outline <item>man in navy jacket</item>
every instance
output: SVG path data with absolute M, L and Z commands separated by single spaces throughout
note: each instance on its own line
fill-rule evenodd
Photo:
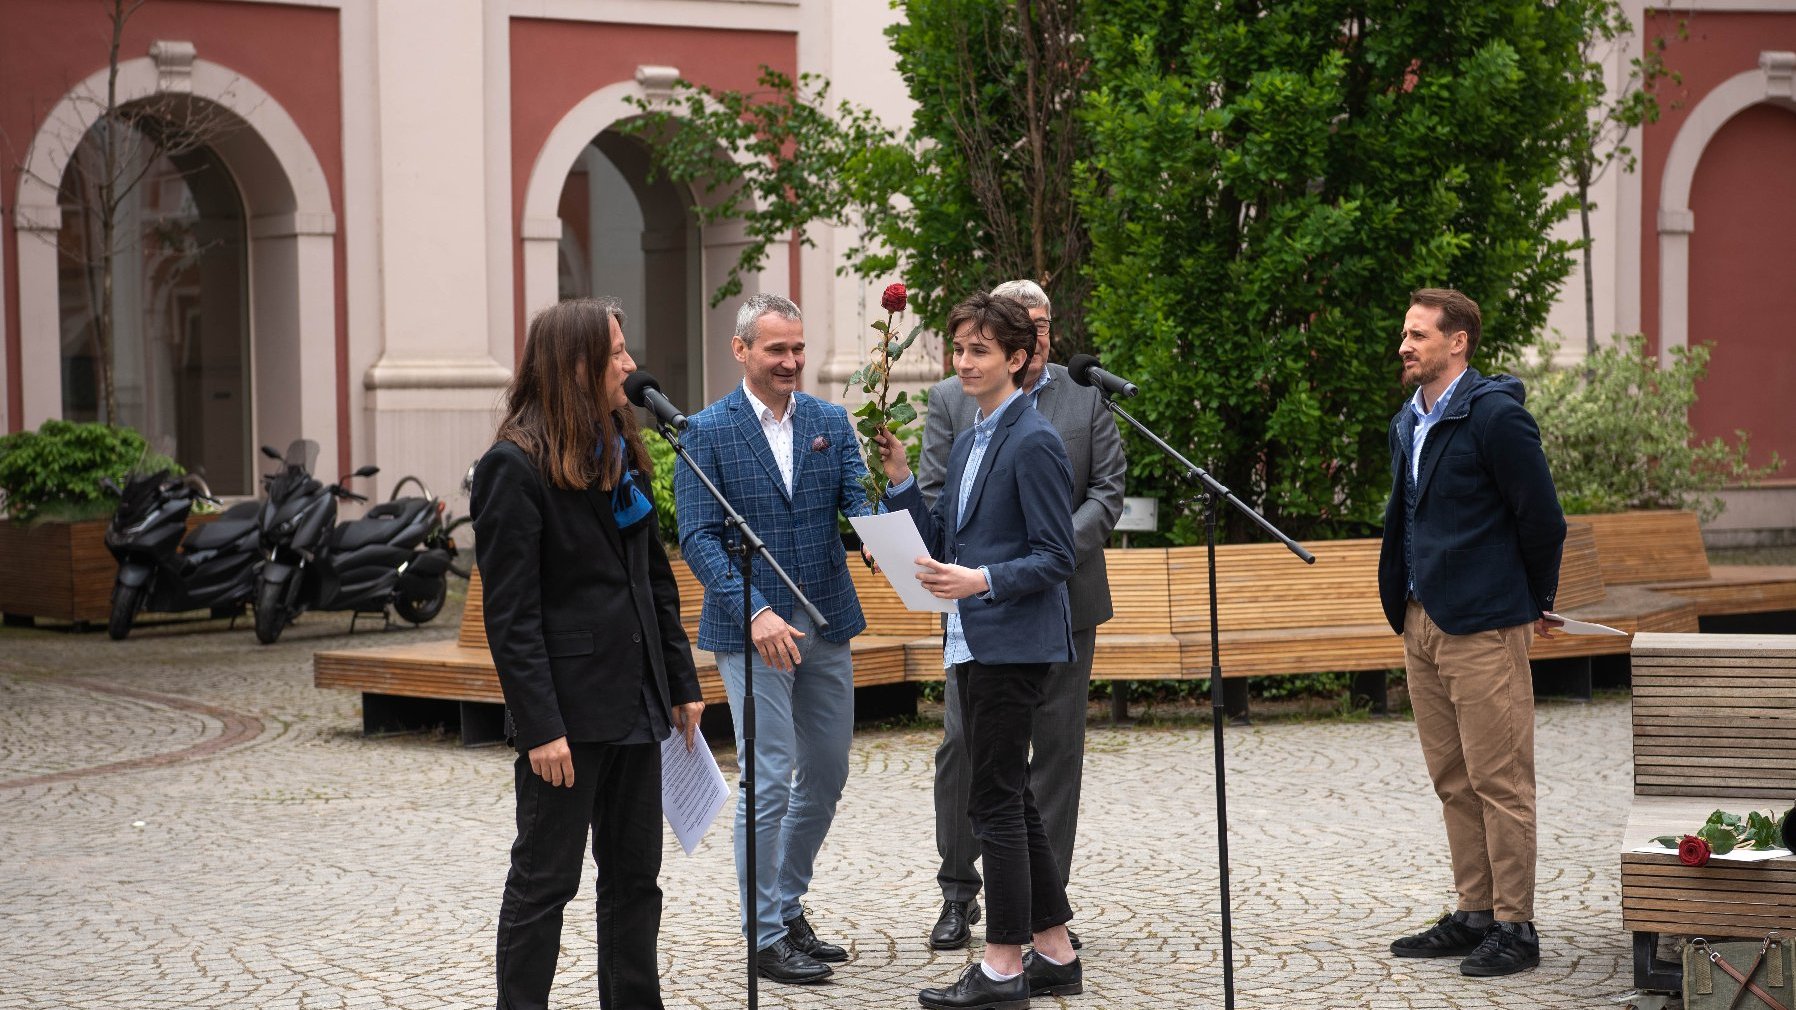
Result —
M 1536 847 L 1533 696 L 1528 656 L 1531 633 L 1549 636 L 1565 525 L 1535 423 L 1524 407 L 1523 384 L 1507 375 L 1485 377 L 1467 365 L 1482 332 L 1478 305 L 1459 291 L 1426 288 L 1412 294 L 1399 349 L 1404 381 L 1417 391 L 1390 423 L 1393 489 L 1386 511 L 1379 575 L 1381 601 L 1392 629 L 1404 636 L 1407 680 L 1424 757 L 1443 809 L 1459 907 L 1428 929 L 1390 944 L 1398 957 L 1459 957 L 1463 975 L 1506 976 L 1539 964 L 1539 938 L 1533 924 Z

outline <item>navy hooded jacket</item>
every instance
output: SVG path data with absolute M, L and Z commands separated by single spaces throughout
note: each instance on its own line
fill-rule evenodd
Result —
M 1524 407 L 1523 383 L 1509 375 L 1486 377 L 1468 368 L 1448 404 L 1446 415 L 1431 428 L 1424 441 L 1412 512 L 1407 485 L 1415 418 L 1407 403 L 1390 422 L 1389 437 L 1394 485 L 1386 511 L 1379 571 L 1380 599 L 1393 631 L 1402 634 L 1413 558 L 1415 595 L 1431 619 L 1447 634 L 1462 635 L 1531 623 L 1553 606 L 1566 527 L 1534 419 Z M 1411 538 L 1406 551 L 1406 522 Z

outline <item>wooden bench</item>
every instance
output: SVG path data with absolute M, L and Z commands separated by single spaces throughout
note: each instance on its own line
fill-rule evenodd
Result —
M 1245 677 L 1349 670 L 1367 675 L 1363 690 L 1382 706 L 1383 671 L 1402 666 L 1402 640 L 1388 629 L 1377 595 L 1378 539 L 1310 542 L 1317 564 L 1305 566 L 1278 544 L 1227 545 L 1217 548 L 1222 662 L 1231 715 L 1246 717 Z M 1115 616 L 1099 628 L 1092 678 L 1115 681 L 1207 678 L 1210 672 L 1207 564 L 1204 548 L 1110 549 L 1106 557 Z M 499 690 L 486 649 L 477 572 L 456 641 L 326 652 L 315 657 L 315 681 L 319 686 L 363 690 L 365 729 L 396 723 L 398 705 L 385 699 L 435 699 L 464 706 L 499 702 Z M 857 687 L 879 687 L 943 679 L 939 614 L 907 611 L 886 580 L 850 556 L 847 562 L 869 626 L 853 643 Z M 1596 537 L 1589 525 L 1572 523 L 1563 553 L 1559 607 L 1573 616 L 1631 631 L 1695 631 L 1697 618 L 1690 602 L 1642 587 L 1606 588 Z M 1545 662 L 1627 652 L 1627 638 L 1562 636 L 1533 642 L 1531 657 Z M 694 629 L 703 591 L 686 565 L 674 563 L 688 630 Z M 712 656 L 694 652 L 707 702 L 726 699 Z M 482 727 L 485 714 L 469 710 L 461 713 Z
M 314 654 L 315 687 L 354 690 L 362 693 L 364 732 L 370 735 L 440 725 L 459 725 L 463 744 L 489 743 L 502 738 L 503 698 L 486 639 L 481 582 L 477 568 L 472 574 L 456 639 L 348 650 L 323 651 Z M 863 635 L 854 638 L 852 650 L 856 689 L 904 684 L 906 680 L 904 648 L 908 640 Z M 708 705 L 727 702 L 727 695 L 712 653 L 692 650 L 702 695 Z M 695 634 L 702 589 L 688 567 L 677 562 L 673 567 L 681 591 L 682 621 Z
M 1662 510 L 1570 517 L 1575 521 L 1590 525 L 1596 535 L 1603 579 L 1608 586 L 1632 585 L 1667 593 L 1688 600 L 1700 619 L 1716 630 L 1758 630 L 1718 619 L 1796 611 L 1796 566 L 1709 565 L 1697 515 L 1686 511 Z
M 1657 836 L 1691 834 L 1717 807 L 1740 815 L 1754 809 L 1784 812 L 1796 796 L 1796 636 L 1639 633 L 1634 639 L 1632 656 L 1634 799 L 1620 849 L 1623 927 L 1633 933 L 1635 984 L 1642 989 L 1679 989 L 1678 966 L 1655 959 L 1659 933 L 1758 937 L 1771 928 L 1796 930 L 1796 856 L 1749 863 L 1716 860 L 1703 867 L 1684 867 L 1672 851 L 1635 852 Z
M 1403 665 L 1403 642 L 1389 628 L 1378 596 L 1377 573 L 1380 539 L 1305 542 L 1318 561 L 1307 567 L 1279 543 L 1220 545 L 1217 554 L 1221 666 L 1225 678 L 1342 671 L 1376 674 L 1358 681 L 1355 690 L 1382 706 L 1383 672 Z M 1632 631 L 1644 627 L 1696 630 L 1695 619 L 1681 603 L 1643 592 L 1610 597 L 1603 582 L 1594 535 L 1588 526 L 1571 524 L 1563 550 L 1557 607 L 1572 616 Z M 1184 676 L 1206 677 L 1210 667 L 1209 610 L 1206 549 L 1184 546 L 1168 550 L 1173 632 L 1181 644 Z M 1530 659 L 1545 661 L 1627 652 L 1627 638 L 1561 635 L 1532 641 Z M 1246 714 L 1245 689 L 1230 686 L 1229 713 L 1238 718 Z

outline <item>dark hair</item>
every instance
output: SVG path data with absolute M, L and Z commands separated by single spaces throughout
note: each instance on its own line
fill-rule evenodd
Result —
M 1438 308 L 1440 312 L 1439 327 L 1445 337 L 1462 330 L 1468 334 L 1467 355 L 1468 361 L 1475 353 L 1481 337 L 1481 314 L 1478 304 L 1463 293 L 1453 289 L 1441 288 L 1424 288 L 1412 292 L 1410 299 L 1412 305 L 1421 305 Z
M 625 466 L 648 474 L 651 464 L 638 432 L 634 411 L 604 409 L 611 400 L 606 378 L 613 348 L 611 323 L 614 318 L 621 329 L 624 315 L 614 299 L 581 298 L 563 301 L 538 313 L 530 322 L 522 355 L 506 393 L 506 413 L 498 428 L 497 438 L 517 444 L 554 487 L 579 491 L 596 483 L 605 491 L 614 488 Z M 618 451 L 618 436 L 625 438 L 624 453 Z
M 977 293 L 956 305 L 948 315 L 947 332 L 951 339 L 957 339 L 963 326 L 970 324 L 999 346 L 1008 368 L 1008 360 L 1015 351 L 1022 350 L 1025 355 L 1022 367 L 1011 375 L 1013 384 L 1020 388 L 1036 347 L 1037 335 L 1034 324 L 1025 307 L 1013 298 Z

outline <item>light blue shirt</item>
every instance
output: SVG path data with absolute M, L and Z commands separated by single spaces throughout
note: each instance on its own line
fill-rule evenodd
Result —
M 1412 481 L 1419 481 L 1419 463 L 1425 439 L 1431 428 L 1444 417 L 1447 406 L 1460 381 L 1464 378 L 1466 372 L 1462 371 L 1445 390 L 1429 410 L 1424 411 L 1421 406 L 1422 389 L 1418 387 L 1410 402 L 1410 409 L 1416 420 L 1412 435 L 1412 449 L 1411 453 Z
M 1039 381 L 1030 391 L 1017 389 L 987 418 L 981 409 L 975 413 L 973 428 L 973 444 L 957 490 L 956 529 L 966 521 L 966 507 L 983 459 L 999 421 L 1007 410 L 1027 391 L 1033 397 L 1047 382 Z M 944 669 L 975 660 L 965 637 L 960 617 L 958 611 L 947 615 L 944 646 Z M 993 599 L 988 568 L 982 565 L 978 569 L 986 581 L 987 590 L 979 595 L 983 599 Z M 888 494 L 899 492 L 909 487 L 916 478 L 913 473 L 904 483 L 888 489 Z M 1048 374 L 1044 366 L 1042 380 L 1047 380 Z

